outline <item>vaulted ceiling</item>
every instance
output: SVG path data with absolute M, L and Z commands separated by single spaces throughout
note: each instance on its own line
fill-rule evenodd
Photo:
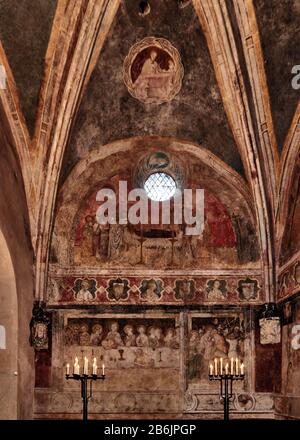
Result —
M 199 0 L 187 1 L 167 0 L 163 1 L 149 0 L 151 12 L 143 17 L 139 13 L 139 1 L 125 0 L 25 0 L 21 2 L 0 0 L 0 63 L 4 66 L 7 77 L 7 88 L 0 90 L 0 96 L 21 166 L 30 217 L 32 241 L 36 256 L 36 296 L 41 299 L 45 288 L 50 241 L 57 195 L 73 168 L 82 162 L 94 150 L 118 140 L 139 136 L 159 136 L 188 141 L 205 149 L 224 163 L 224 167 L 244 179 L 252 195 L 262 253 L 262 262 L 266 289 L 271 300 L 274 294 L 275 269 L 286 224 L 286 215 L 291 203 L 290 194 L 296 160 L 299 154 L 299 91 L 291 87 L 291 67 L 299 63 L 299 38 L 300 0 Z M 169 40 L 179 51 L 184 69 L 183 85 L 180 92 L 172 101 L 155 106 L 141 103 L 129 94 L 122 77 L 123 62 L 132 45 L 149 35 Z

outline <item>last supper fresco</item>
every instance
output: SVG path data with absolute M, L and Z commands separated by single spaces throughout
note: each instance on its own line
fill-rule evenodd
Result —
M 205 190 L 205 224 L 203 233 L 198 236 L 187 237 L 184 232 L 186 226 L 173 224 L 167 227 L 161 224 L 151 224 L 151 211 L 149 215 L 149 223 L 145 225 L 101 225 L 97 222 L 96 213 L 100 203 L 95 200 L 98 189 L 86 200 L 82 202 L 84 206 L 78 213 L 74 227 L 73 247 L 72 252 L 74 265 L 80 265 L 110 267 L 117 265 L 121 267 L 135 266 L 160 268 L 165 267 L 211 267 L 217 263 L 224 265 L 255 263 L 258 254 L 256 237 L 250 223 L 238 216 L 231 218 L 222 202 L 215 195 Z M 246 230 L 250 241 L 246 249 L 242 248 L 241 243 Z M 115 187 L 110 183 L 109 188 Z

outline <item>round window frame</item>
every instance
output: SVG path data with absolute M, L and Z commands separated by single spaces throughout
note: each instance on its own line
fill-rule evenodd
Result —
M 176 181 L 172 175 L 163 171 L 156 171 L 148 175 L 144 182 L 143 186 L 147 196 L 151 201 L 158 202 L 162 202 L 171 200 L 174 196 L 178 187 L 178 185 Z M 154 175 L 162 175 L 167 176 L 168 179 L 172 179 L 171 180 L 174 184 L 174 190 L 172 194 L 166 198 L 157 200 L 157 199 L 152 198 L 149 193 L 145 186 L 146 186 L 147 181 Z

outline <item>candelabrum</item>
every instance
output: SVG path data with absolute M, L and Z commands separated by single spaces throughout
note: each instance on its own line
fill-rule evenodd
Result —
M 83 419 L 84 421 L 88 419 L 88 402 L 89 400 L 92 396 L 92 382 L 98 380 L 102 380 L 106 379 L 104 374 L 100 375 L 94 374 L 89 375 L 87 374 L 66 374 L 66 379 L 69 380 L 71 379 L 76 380 L 81 382 L 81 394 L 83 405 Z M 90 381 L 90 392 L 88 395 L 88 381 Z
M 229 404 L 230 400 L 233 396 L 233 381 L 244 380 L 245 376 L 244 371 L 244 364 L 240 364 L 240 368 L 236 367 L 235 372 L 231 364 L 231 372 L 229 373 L 228 363 L 226 366 L 225 374 L 222 367 L 222 360 L 219 370 L 217 367 L 217 362 L 215 359 L 215 369 L 212 364 L 210 364 L 209 379 L 211 381 L 220 381 L 220 397 L 223 401 L 224 411 L 224 420 L 229 420 Z M 220 374 L 217 372 L 220 371 Z

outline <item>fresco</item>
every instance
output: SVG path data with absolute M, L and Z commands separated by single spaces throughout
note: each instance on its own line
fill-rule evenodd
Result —
M 195 276 L 190 278 L 174 276 L 165 276 L 146 278 L 137 276 L 113 277 L 106 275 L 99 275 L 95 276 L 87 274 L 83 276 L 58 276 L 54 274 L 50 276 L 48 287 L 48 301 L 52 304 L 66 304 L 75 303 L 88 305 L 99 304 L 177 304 L 194 304 L 205 303 L 209 304 L 228 303 L 238 304 L 251 302 L 256 303 L 264 302 L 261 277 L 241 278 L 229 276 L 215 277 Z M 241 291 L 241 287 L 251 292 L 246 295 Z
M 68 417 L 78 416 L 83 408 L 78 389 L 78 382 L 65 380 L 64 373 L 67 362 L 73 365 L 76 356 L 81 367 L 85 356 L 90 360 L 96 357 L 98 366 L 105 364 L 106 381 L 93 383 L 93 398 L 90 402 L 89 409 L 92 417 L 99 418 L 111 414 L 137 414 L 141 416 L 148 414 L 165 414 L 183 417 L 188 414 L 210 414 L 215 416 L 218 410 L 222 416 L 222 407 L 217 390 L 219 384 L 212 384 L 208 378 L 208 363 L 213 358 L 223 358 L 224 362 L 232 357 L 238 357 L 245 362 L 247 379 L 244 383 L 236 383 L 234 389 L 236 397 L 232 403 L 231 412 L 243 412 L 249 416 L 257 417 L 257 411 L 265 415 L 272 410 L 272 397 L 255 392 L 253 382 L 249 379 L 255 359 L 250 342 L 250 326 L 249 315 L 246 311 L 235 312 L 223 310 L 198 313 L 187 311 L 172 314 L 168 311 L 154 310 L 139 313 L 109 312 L 99 314 L 95 311 L 71 310 L 56 310 L 53 331 L 52 378 L 51 384 L 41 384 L 42 388 L 36 389 L 36 411 L 40 414 L 54 414 L 62 412 Z
M 254 300 L 257 298 L 259 290 L 258 281 L 254 279 L 246 278 L 246 279 L 238 281 L 238 286 L 237 290 L 239 294 L 239 299 L 244 300 L 251 301 L 249 300 Z
M 299 258 L 289 263 L 285 269 L 281 273 L 279 276 L 278 281 L 277 299 L 282 299 L 294 294 L 298 292 L 300 288 L 300 263 Z
M 298 296 L 291 301 L 286 301 L 280 304 L 282 315 L 282 343 L 280 347 L 280 353 L 282 360 L 278 373 L 281 380 L 276 379 L 277 382 L 281 383 L 281 388 L 277 390 L 278 394 L 275 400 L 275 412 L 286 418 L 299 418 L 300 398 L 300 336 L 300 301 Z
M 297 305 L 296 303 L 295 320 L 293 323 L 283 326 L 282 333 L 282 394 L 287 395 L 291 395 L 300 397 L 300 347 L 297 348 L 292 342 L 297 332 L 294 328 L 296 325 L 300 326 L 300 302 L 299 299 Z
M 143 40 L 135 44 L 130 50 L 128 56 L 124 59 L 123 74 L 124 81 L 130 94 L 137 99 L 146 103 L 153 103 L 157 104 L 172 100 L 177 93 L 180 92 L 183 74 L 183 68 L 179 54 L 176 48 L 168 41 L 161 38 L 148 37 Z
M 192 317 L 189 331 L 187 379 L 190 385 L 194 385 L 209 384 L 208 376 L 209 364 L 214 358 L 223 358 L 224 367 L 228 361 L 230 365 L 230 359 L 237 357 L 244 360 L 246 356 L 246 346 L 245 341 L 247 337 L 245 327 L 244 321 L 239 315 L 227 317 Z
M 82 207 L 78 213 L 73 228 L 74 232 L 69 251 L 71 264 L 80 265 L 111 268 L 117 265 L 121 268 L 131 267 L 148 268 L 212 268 L 218 264 L 222 267 L 230 267 L 242 264 L 248 264 L 258 259 L 257 246 L 254 242 L 249 246 L 240 246 L 240 234 L 246 234 L 250 241 L 251 233 L 246 231 L 241 231 L 237 224 L 237 218 L 231 219 L 222 203 L 213 195 L 205 190 L 204 197 L 205 222 L 203 234 L 199 235 L 185 235 L 185 225 L 166 224 L 151 224 L 151 206 L 149 200 L 149 225 L 114 224 L 99 225 L 96 219 L 96 212 L 101 203 L 96 201 L 97 189 L 82 203 Z M 114 190 L 118 196 L 118 189 L 117 184 Z M 171 206 L 171 216 L 173 211 Z
M 85 356 L 90 357 L 94 356 L 99 360 L 99 364 L 105 363 L 105 366 L 109 369 L 138 368 L 179 368 L 179 349 L 180 345 L 179 332 L 179 327 L 177 327 L 174 319 L 108 319 L 97 319 L 93 318 L 77 319 L 70 318 L 64 330 L 65 360 L 71 363 L 74 362 L 75 356 L 81 357 Z
M 297 254 L 299 250 L 300 234 L 300 230 L 299 226 L 300 222 L 300 178 L 299 180 L 300 172 L 300 160 L 298 154 L 298 158 L 295 164 L 289 198 L 288 203 L 288 208 L 286 221 L 286 225 L 282 241 L 282 246 L 280 260 L 280 264 L 283 265 L 286 263 Z

